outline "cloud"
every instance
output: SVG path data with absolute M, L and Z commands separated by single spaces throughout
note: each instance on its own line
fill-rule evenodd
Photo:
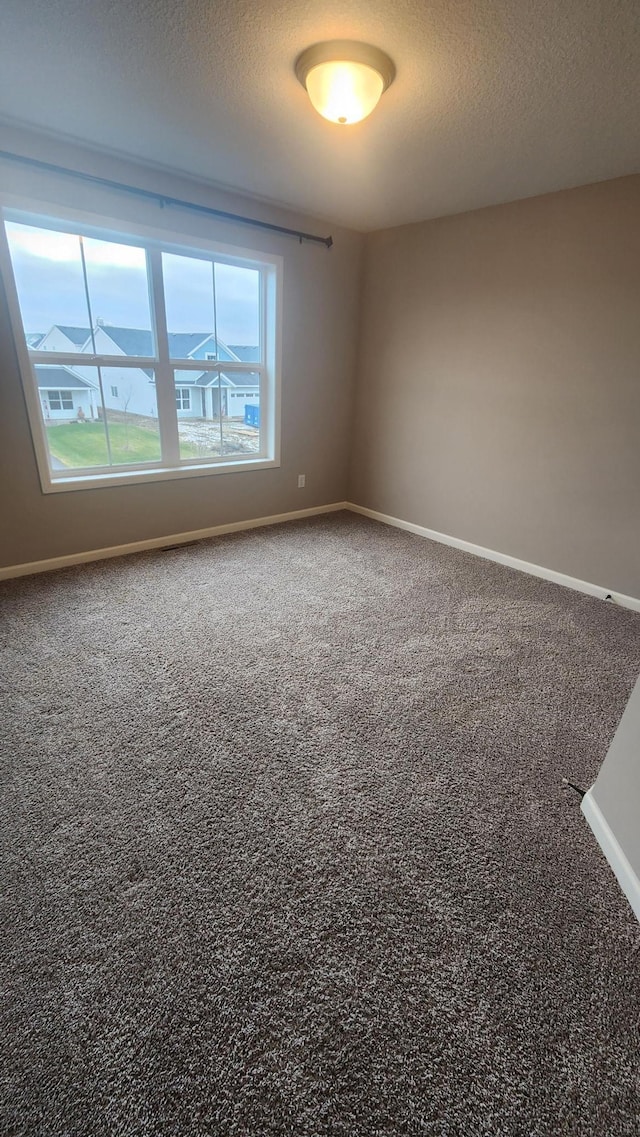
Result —
M 46 332 L 54 324 L 88 327 L 90 323 L 78 236 L 7 221 L 7 231 L 25 333 Z M 85 237 L 85 256 L 92 318 L 109 324 L 149 329 L 151 322 L 145 252 L 139 248 Z M 169 331 L 214 331 L 214 276 L 211 262 L 167 253 L 163 257 Z M 219 338 L 228 343 L 258 344 L 259 274 L 256 270 L 217 263 L 215 267 L 216 310 Z

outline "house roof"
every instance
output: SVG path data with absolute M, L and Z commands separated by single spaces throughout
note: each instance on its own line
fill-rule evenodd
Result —
M 152 357 L 156 354 L 151 330 L 98 323 L 96 330 L 101 329 L 125 355 L 133 357 Z M 173 359 L 188 358 L 200 347 L 211 340 L 215 343 L 214 333 L 203 331 L 170 333 L 168 334 L 170 355 Z M 259 348 L 250 346 L 228 347 L 218 338 L 218 346 L 240 361 L 256 361 L 259 357 Z M 82 347 L 90 337 L 90 329 L 72 325 L 54 325 L 78 347 Z M 35 348 L 44 336 L 37 337 L 35 333 L 29 337 L 29 346 Z
M 27 333 L 25 337 L 27 344 L 29 348 L 35 349 L 44 337 L 44 333 Z
M 54 325 L 69 339 L 78 347 L 82 347 L 90 335 L 90 329 L 85 327 L 62 325 Z
M 155 350 L 151 330 L 115 326 L 100 324 L 96 330 L 104 332 L 126 356 L 154 356 Z
M 35 367 L 36 376 L 39 389 L 67 389 L 95 389 L 94 385 L 67 366 L 42 364 Z
M 227 387 L 244 388 L 249 387 L 253 388 L 259 386 L 260 379 L 257 372 L 232 372 L 228 374 L 221 372 L 222 386 Z M 204 372 L 196 380 L 196 386 L 205 387 L 213 387 L 217 386 L 217 376 L 211 372 Z M 187 372 L 176 372 L 176 378 L 180 375 L 190 374 Z
M 155 350 L 152 333 L 150 330 L 99 324 L 100 329 L 128 356 L 154 356 Z M 169 350 L 172 358 L 187 358 L 202 344 L 213 337 L 211 332 L 180 332 L 168 334 Z
M 199 387 L 217 387 L 218 382 L 217 373 L 209 371 L 199 374 L 194 384 Z M 220 375 L 221 383 L 221 387 L 226 388 L 233 385 L 229 377 L 221 372 Z M 179 374 L 182 375 L 189 374 L 184 372 L 176 372 L 176 379 Z
M 174 374 L 176 385 L 181 386 L 192 386 L 205 387 L 217 385 L 217 374 L 210 371 L 200 372 L 188 370 L 175 370 Z M 230 381 L 228 376 L 221 373 L 221 386 L 225 388 L 233 385 Z
M 168 333 L 170 355 L 174 358 L 177 357 L 187 357 L 206 341 L 214 339 L 213 333 L 192 332 L 194 333 Z
M 176 369 L 174 372 L 174 376 L 176 385 L 185 386 L 203 385 L 199 381 L 206 378 L 209 373 L 205 373 L 187 370 L 180 370 Z
M 257 362 L 260 358 L 260 350 L 258 346 L 244 345 L 228 345 L 230 351 L 235 354 L 240 361 L 247 362 Z

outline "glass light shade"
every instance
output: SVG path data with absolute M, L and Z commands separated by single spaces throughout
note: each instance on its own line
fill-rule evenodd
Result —
M 306 88 L 312 104 L 321 115 L 330 121 L 341 124 L 351 124 L 361 121 L 371 113 L 379 101 L 385 86 L 383 76 L 374 68 L 364 63 L 348 61 L 333 60 L 320 63 L 310 69 L 306 77 Z

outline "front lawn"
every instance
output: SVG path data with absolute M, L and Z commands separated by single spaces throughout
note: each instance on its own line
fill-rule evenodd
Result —
M 104 426 L 101 422 L 73 423 L 46 426 L 50 451 L 65 467 L 72 468 L 109 465 Z M 109 423 L 109 433 L 113 464 L 128 464 L 151 461 L 159 461 L 161 457 L 160 441 L 157 433 L 131 423 Z M 185 453 L 185 443 L 181 443 L 181 457 L 195 457 L 199 454 L 196 445 L 186 444 L 192 453 Z

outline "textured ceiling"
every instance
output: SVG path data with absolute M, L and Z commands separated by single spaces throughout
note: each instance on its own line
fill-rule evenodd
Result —
M 378 228 L 455 212 L 640 170 L 640 0 L 329 0 L 322 4 L 301 0 L 2 0 L 0 51 L 0 115 L 210 179 L 358 229 Z M 310 43 L 327 38 L 359 38 L 384 48 L 396 62 L 397 77 L 370 120 L 341 129 L 316 115 L 292 71 L 297 54 Z

